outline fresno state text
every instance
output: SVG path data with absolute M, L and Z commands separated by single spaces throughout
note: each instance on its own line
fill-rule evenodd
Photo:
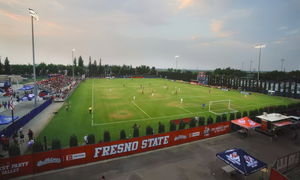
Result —
M 168 136 L 164 136 L 147 139 L 142 140 L 141 145 L 140 147 L 139 141 L 136 141 L 118 144 L 107 146 L 99 147 L 95 148 L 94 158 L 96 158 L 100 156 L 108 156 L 127 152 L 136 151 L 140 148 L 140 149 L 144 149 L 152 147 L 160 146 L 161 145 L 165 145 L 169 143 L 169 134 Z

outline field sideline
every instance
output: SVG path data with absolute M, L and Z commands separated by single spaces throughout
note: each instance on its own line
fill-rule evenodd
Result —
M 44 130 L 41 133 L 38 138 L 40 141 L 46 135 L 49 143 L 54 138 L 60 139 L 63 146 L 68 146 L 69 138 L 72 134 L 76 134 L 81 144 L 83 141 L 83 136 L 90 134 L 95 134 L 97 142 L 101 140 L 105 129 L 110 132 L 112 140 L 119 140 L 120 130 L 124 129 L 128 138 L 132 137 L 132 128 L 135 123 L 141 126 L 140 131 L 140 136 L 145 135 L 146 127 L 149 124 L 157 133 L 158 122 L 165 123 L 167 132 L 169 128 L 169 121 L 186 117 L 203 116 L 207 117 L 210 116 L 215 117 L 214 113 L 208 112 L 208 107 L 209 101 L 231 100 L 231 108 L 242 112 L 272 105 L 286 105 L 297 101 L 298 100 L 274 96 L 270 96 L 256 93 L 246 96 L 236 91 L 222 91 L 218 89 L 186 84 L 163 79 L 88 79 L 81 83 L 77 89 L 67 101 L 71 104 L 68 111 L 63 106 Z M 226 102 L 214 105 L 214 110 L 220 112 L 229 112 Z M 88 108 L 93 106 L 93 113 L 89 114 Z M 202 104 L 207 104 L 203 109 Z

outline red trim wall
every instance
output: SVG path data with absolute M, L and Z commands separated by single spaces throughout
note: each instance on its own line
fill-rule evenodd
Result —
M 269 180 L 289 180 L 287 178 L 280 173 L 274 169 L 272 167 L 270 175 Z
M 44 152 L 10 158 L 2 159 L 0 163 L 0 179 L 5 179 L 13 177 L 26 175 L 50 170 L 59 169 L 66 167 L 103 160 L 123 156 L 144 152 L 167 147 L 216 136 L 228 133 L 230 132 L 230 122 L 228 121 L 200 127 L 170 132 L 154 135 L 135 138 L 130 139 L 90 145 L 83 146 L 64 149 Z

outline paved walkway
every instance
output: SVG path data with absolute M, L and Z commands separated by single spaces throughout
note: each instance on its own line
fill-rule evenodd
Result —
M 216 158 L 215 154 L 230 148 L 238 147 L 243 149 L 255 157 L 267 163 L 270 167 L 277 157 L 299 150 L 299 146 L 287 136 L 281 137 L 275 141 L 271 141 L 269 137 L 253 131 L 247 138 L 241 138 L 237 133 L 233 133 L 204 140 L 160 150 L 135 155 L 112 160 L 99 162 L 53 171 L 17 178 L 16 179 L 44 180 L 61 179 L 70 179 L 75 180 L 79 179 L 92 180 L 99 180 L 103 174 L 107 180 L 195 180 L 216 180 L 239 179 L 243 179 L 242 175 L 231 177 L 223 172 L 221 168 L 227 164 Z M 268 179 L 266 173 L 264 176 L 260 171 L 247 177 L 246 179 L 258 179 L 263 175 L 264 179 Z
M 34 118 L 26 124 L 23 128 L 26 133 L 28 129 L 31 129 L 34 133 L 34 137 L 37 137 L 41 132 L 47 125 L 50 122 L 54 115 L 54 112 L 56 112 L 62 107 L 63 103 L 64 102 L 54 102 L 51 104 Z M 25 144 L 20 145 L 21 154 L 26 154 L 28 149 L 26 143 L 23 143 Z M 26 137 L 25 140 L 26 142 L 28 141 L 28 137 Z
M 54 116 L 54 112 L 56 112 L 62 107 L 63 103 L 64 102 L 54 102 L 51 104 L 34 118 L 26 124 L 23 128 L 23 132 L 25 136 L 25 142 L 20 144 L 20 148 L 21 154 L 26 154 L 28 150 L 27 145 L 28 139 L 27 132 L 28 134 L 28 129 L 31 129 L 34 133 L 34 137 L 37 137 L 40 133 L 46 126 Z M 34 106 L 32 102 L 28 103 L 27 102 L 17 105 L 20 106 L 15 108 L 21 109 L 15 114 L 19 116 L 20 116 L 24 115 L 33 109 Z M 1 147 L 0 154 L 1 154 L 5 156 L 8 156 L 8 152 L 3 152 Z M 0 114 L 8 113 L 10 112 L 4 112 Z M 7 126 L 9 125 L 3 125 L 3 128 Z M 43 102 L 39 102 L 39 104 L 43 103 L 44 101 Z M 10 143 L 13 143 L 12 139 Z

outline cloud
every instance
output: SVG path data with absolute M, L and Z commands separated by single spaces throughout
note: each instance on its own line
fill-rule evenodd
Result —
M 234 33 L 232 32 L 225 31 L 223 30 L 224 28 L 224 21 L 220 20 L 214 20 L 216 19 L 212 20 L 210 27 L 211 27 L 211 31 L 215 34 L 216 34 L 217 37 L 224 38 L 229 37 Z
M 194 2 L 194 0 L 178 0 L 178 4 L 177 9 L 180 10 L 190 7 Z
M 288 29 L 288 27 L 286 26 L 281 26 L 280 28 L 279 26 L 277 30 L 279 31 L 283 31 Z
M 11 19 L 19 22 L 23 22 L 29 19 L 28 18 L 28 17 L 23 16 L 9 12 L 4 10 L 0 10 L 0 15 L 6 16 L 7 17 Z

